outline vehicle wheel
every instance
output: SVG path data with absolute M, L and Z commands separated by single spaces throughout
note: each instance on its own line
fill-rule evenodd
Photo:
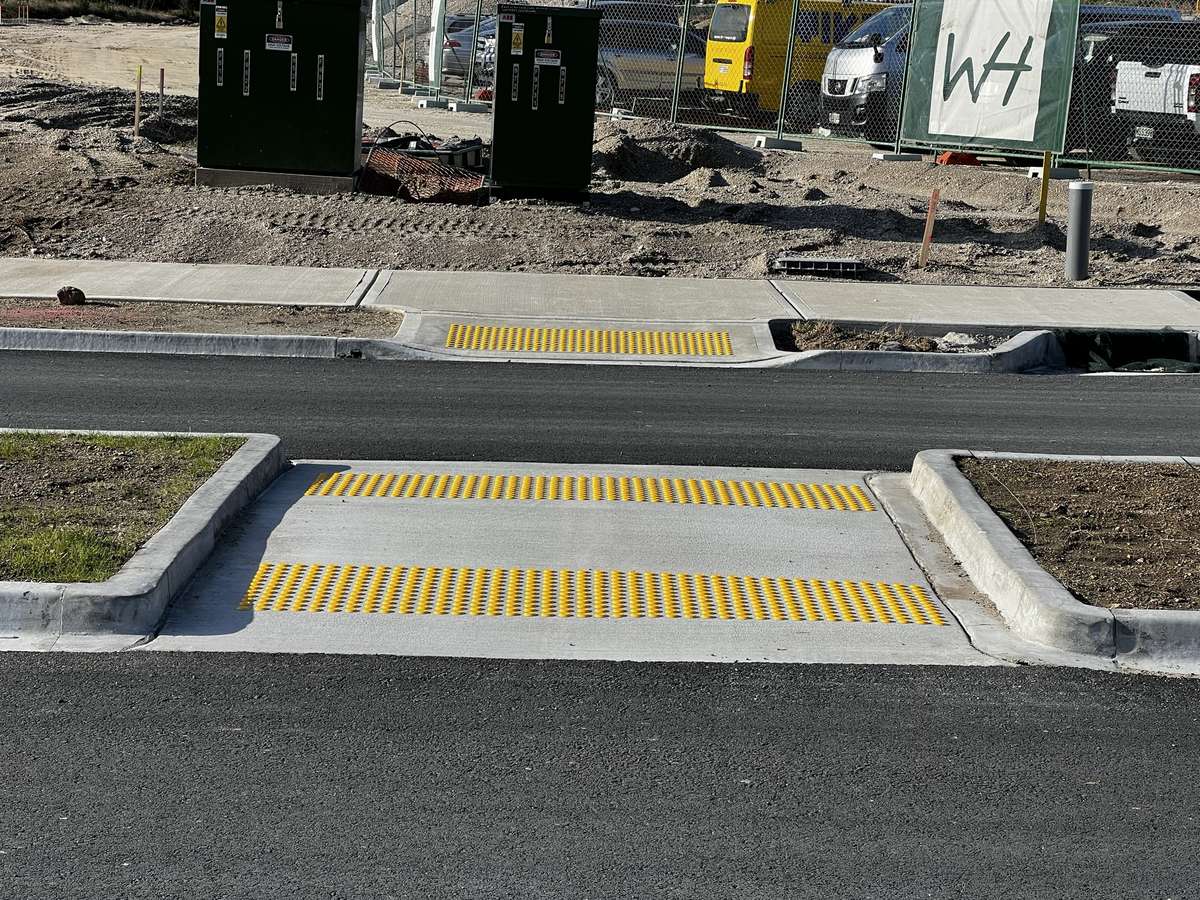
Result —
M 614 77 L 607 69 L 602 68 L 597 71 L 595 102 L 595 108 L 600 111 L 609 111 L 618 105 L 618 94 Z

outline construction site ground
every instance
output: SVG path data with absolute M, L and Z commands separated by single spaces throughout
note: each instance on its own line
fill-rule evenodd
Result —
M 5 327 L 266 335 L 314 335 L 338 337 L 392 338 L 397 332 L 403 319 L 402 313 L 385 309 L 324 306 L 290 306 L 120 301 L 90 301 L 83 305 L 60 305 L 57 300 L 0 297 L 0 327 Z
M 195 188 L 195 27 L 43 24 L 7 30 L 0 51 L 0 255 L 185 262 L 753 278 L 767 276 L 771 261 L 781 252 L 863 259 L 874 279 L 925 283 L 1062 285 L 1066 189 L 1061 181 L 1051 186 L 1049 225 L 1037 224 L 1038 184 L 1018 168 L 936 167 L 931 162 L 885 163 L 872 160 L 867 146 L 808 140 L 805 153 L 753 151 L 748 135 L 723 135 L 651 122 L 597 122 L 592 197 L 587 205 L 509 201 L 480 206 L 416 204 L 370 195 L 307 196 L 270 188 Z M 1091 286 L 1193 286 L 1200 270 L 1200 181 L 1124 170 L 1097 176 Z M 417 110 L 405 95 L 368 88 L 364 120 L 373 127 L 405 119 L 441 137 L 490 135 L 490 116 Z M 129 88 L 139 63 L 156 86 L 158 66 L 165 66 L 170 93 L 161 119 L 152 96 L 145 104 L 151 115 L 138 139 L 132 137 L 133 98 Z M 915 268 L 929 194 L 939 187 L 942 199 L 929 268 Z

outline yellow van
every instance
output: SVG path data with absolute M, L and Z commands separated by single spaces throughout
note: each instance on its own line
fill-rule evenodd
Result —
M 715 108 L 728 110 L 738 115 L 757 119 L 763 113 L 778 114 L 793 7 L 792 0 L 719 0 L 714 7 L 707 40 L 704 82 L 707 103 Z M 816 116 L 820 82 L 829 50 L 868 18 L 892 4 L 854 0 L 799 0 L 791 78 L 789 82 L 789 119 L 796 114 Z

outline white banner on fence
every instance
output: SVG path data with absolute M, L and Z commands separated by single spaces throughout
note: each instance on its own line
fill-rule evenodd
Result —
M 930 133 L 997 140 L 1032 141 L 1037 126 L 1046 46 L 1054 0 L 944 0 L 929 115 Z

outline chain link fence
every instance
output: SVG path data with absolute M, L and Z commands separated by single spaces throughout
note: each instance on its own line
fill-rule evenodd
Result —
M 634 115 L 707 128 L 848 140 L 897 149 L 913 3 L 884 0 L 564 0 L 540 5 L 591 6 L 602 11 L 597 72 L 596 110 L 624 109 Z M 1200 172 L 1200 0 L 1113 0 L 1083 5 L 1064 161 L 1074 164 L 1147 166 Z M 451 97 L 485 96 L 493 76 L 497 19 L 495 0 L 446 0 L 440 86 L 431 86 L 432 0 L 375 0 L 372 37 L 377 73 Z

